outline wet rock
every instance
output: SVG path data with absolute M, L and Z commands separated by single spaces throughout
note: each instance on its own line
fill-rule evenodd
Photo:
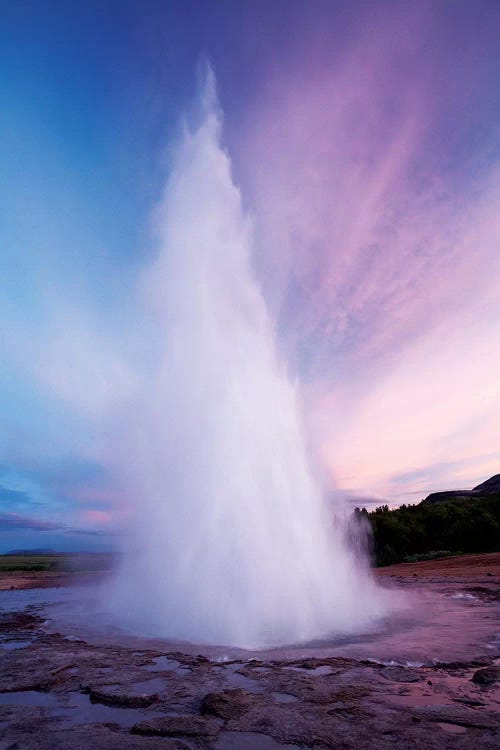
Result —
M 358 728 L 368 721 L 372 724 L 371 716 L 360 710 L 353 710 L 345 714 L 340 710 L 328 712 L 327 707 L 308 704 L 293 704 L 293 709 L 288 705 L 269 705 L 264 704 L 248 712 L 238 721 L 229 721 L 226 728 L 230 731 L 241 731 L 259 733 L 269 735 L 278 742 L 296 744 L 308 747 L 318 747 L 331 749 L 348 748 L 358 750 L 361 746 L 358 741 Z M 374 740 L 376 729 L 372 725 L 370 743 Z M 374 741 L 371 747 L 376 747 Z M 383 746 L 377 744 L 377 749 Z
M 116 727 L 106 724 L 94 724 L 92 725 L 81 725 L 65 730 L 56 730 L 34 725 L 26 727 L 26 731 L 17 733 L 14 740 L 0 740 L 6 743 L 3 747 L 0 743 L 0 750 L 159 750 L 158 738 L 142 737 L 122 732 Z M 161 750 L 193 750 L 193 746 L 179 739 L 166 738 L 161 740 Z
M 345 670 L 358 665 L 358 661 L 344 657 L 331 657 L 323 659 L 312 657 L 309 658 L 303 658 L 285 662 L 278 666 L 291 666 L 306 670 L 313 670 L 317 671 L 319 667 L 324 668 L 329 667 L 332 671 L 337 670 Z M 272 668 L 276 666 L 276 663 L 270 662 L 269 665 Z
M 468 661 L 458 661 L 442 662 L 438 661 L 433 664 L 433 668 L 436 670 L 444 670 L 448 672 L 458 671 L 470 669 L 474 667 L 490 666 L 492 660 L 491 657 L 485 656 L 480 656 Z
M 44 690 L 44 696 L 54 698 L 34 707 L 26 704 L 0 706 L 0 750 L 192 750 L 256 748 L 260 750 L 288 746 L 328 750 L 456 750 L 498 750 L 494 682 L 470 682 L 473 672 L 492 665 L 492 653 L 467 661 L 420 667 L 391 666 L 373 661 L 328 656 L 261 660 L 210 661 L 203 657 L 151 648 L 145 642 L 140 649 L 119 644 L 99 645 L 43 632 L 35 615 L 24 612 L 9 616 L 9 625 L 2 633 L 2 640 L 13 638 L 29 640 L 31 645 L 21 650 L 0 650 L 0 702 L 10 703 L 1 691 Z M 483 578 L 476 596 L 484 599 L 495 586 Z M 78 713 L 71 706 L 81 706 L 75 695 L 85 704 L 85 712 Z M 89 700 L 112 707 L 89 706 Z M 419 702 L 430 697 L 430 705 Z M 247 676 L 249 686 L 239 679 Z
M 412 708 L 412 714 L 419 719 L 434 722 L 441 722 L 460 725 L 460 726 L 491 730 L 496 730 L 500 729 L 500 717 L 490 712 L 481 711 L 453 706 L 424 706 Z
M 168 737 L 179 736 L 198 738 L 212 738 L 216 736 L 220 729 L 220 725 L 216 721 L 199 716 L 186 714 L 188 715 L 170 716 L 158 717 L 138 723 L 131 729 L 131 733 L 146 736 Z
M 408 668 L 396 666 L 390 666 L 382 669 L 382 674 L 385 678 L 398 683 L 412 683 L 419 682 L 423 679 L 416 670 Z
M 476 683 L 482 685 L 490 685 L 500 681 L 500 666 L 493 665 L 488 667 L 480 669 L 473 674 L 472 680 Z
M 480 599 L 487 602 L 500 602 L 500 589 L 496 588 L 489 588 L 485 586 L 473 586 L 469 587 L 465 590 L 468 593 L 470 593 Z
M 200 710 L 202 714 L 210 714 L 226 720 L 237 719 L 252 708 L 259 701 L 259 697 L 255 694 L 239 688 L 213 693 L 209 693 L 201 700 Z
M 0 619 L 0 631 L 6 631 L 15 632 L 23 629 L 23 631 L 36 629 L 42 622 L 42 618 L 27 613 L 19 612 L 4 614 Z
M 467 706 L 476 707 L 482 707 L 486 705 L 484 702 L 473 698 L 465 697 L 453 698 L 454 702 L 463 704 Z
M 91 701 L 95 703 L 101 703 L 105 705 L 116 706 L 120 706 L 132 708 L 140 708 L 149 706 L 158 699 L 158 693 L 144 694 L 135 694 L 125 691 L 121 688 L 109 687 L 111 688 L 96 688 L 88 687 L 83 691 L 88 693 Z
M 319 667 L 324 666 L 330 666 L 329 664 L 318 660 L 314 658 L 306 658 L 297 660 L 290 662 L 289 666 L 306 670 L 315 670 Z
M 13 705 L 0 705 L 0 725 L 9 723 L 11 727 L 24 726 L 32 722 L 41 723 L 44 718 L 44 712 L 40 707 Z
M 12 693 L 32 691 L 46 692 L 48 689 L 47 681 L 41 680 L 33 679 L 28 676 L 24 677 L 21 675 L 17 677 L 11 677 L 10 675 L 6 675 L 4 679 L 2 679 L 0 693 Z

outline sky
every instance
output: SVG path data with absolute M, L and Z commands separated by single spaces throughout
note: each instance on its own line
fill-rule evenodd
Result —
M 136 302 L 140 279 L 155 257 L 155 215 L 171 165 L 172 149 L 182 130 L 196 115 L 196 93 L 201 62 L 208 60 L 215 74 L 223 123 L 222 139 L 254 233 L 254 268 L 275 325 L 277 346 L 301 392 L 307 433 L 323 469 L 327 491 L 363 505 L 416 502 L 434 490 L 473 486 L 500 470 L 500 6 L 496 0 L 419 2 L 308 1 L 154 0 L 93 2 L 2 0 L 0 157 L 0 552 L 16 548 L 99 549 L 112 547 L 126 519 L 125 491 L 110 459 L 114 414 L 133 392 L 135 373 L 128 363 L 151 355 L 138 334 L 146 324 Z

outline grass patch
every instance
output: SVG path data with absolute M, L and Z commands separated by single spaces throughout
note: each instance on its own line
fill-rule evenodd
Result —
M 12 554 L 0 555 L 0 573 L 13 572 L 94 572 L 109 570 L 112 566 L 112 555 L 107 553 L 57 553 L 35 554 L 25 553 L 21 554 Z

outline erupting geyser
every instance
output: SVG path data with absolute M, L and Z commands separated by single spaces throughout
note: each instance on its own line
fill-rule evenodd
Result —
M 297 394 L 276 351 L 272 324 L 251 266 L 252 236 L 250 224 L 243 212 L 239 192 L 232 181 L 230 160 L 220 144 L 220 121 L 213 76 L 209 70 L 202 97 L 203 111 L 200 124 L 182 136 L 159 213 L 160 253 L 145 282 L 151 306 L 162 339 L 155 374 L 138 409 L 134 429 L 129 482 L 137 499 L 133 538 L 118 573 L 111 603 L 124 625 L 143 633 L 171 638 L 253 648 L 308 640 L 359 629 L 383 611 L 380 593 L 349 547 L 341 523 L 335 525 L 309 464 L 300 422 Z

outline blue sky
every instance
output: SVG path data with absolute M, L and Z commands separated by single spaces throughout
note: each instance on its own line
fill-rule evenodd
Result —
M 147 344 L 123 334 L 145 325 L 136 301 L 139 278 L 154 256 L 154 212 L 169 171 L 171 149 L 185 121 L 196 117 L 195 93 L 200 60 L 208 57 L 215 72 L 224 120 L 224 138 L 245 205 L 255 222 L 255 267 L 279 332 L 279 345 L 302 387 L 308 425 L 334 490 L 396 502 L 417 499 L 435 489 L 471 485 L 500 470 L 498 333 L 500 278 L 498 250 L 500 17 L 498 3 L 293 2 L 153 2 L 7 2 L 2 3 L 1 132 L 0 313 L 0 551 L 16 547 L 100 548 L 111 545 L 119 530 L 121 485 L 101 448 L 115 391 L 126 394 L 132 377 L 123 362 L 152 356 Z

